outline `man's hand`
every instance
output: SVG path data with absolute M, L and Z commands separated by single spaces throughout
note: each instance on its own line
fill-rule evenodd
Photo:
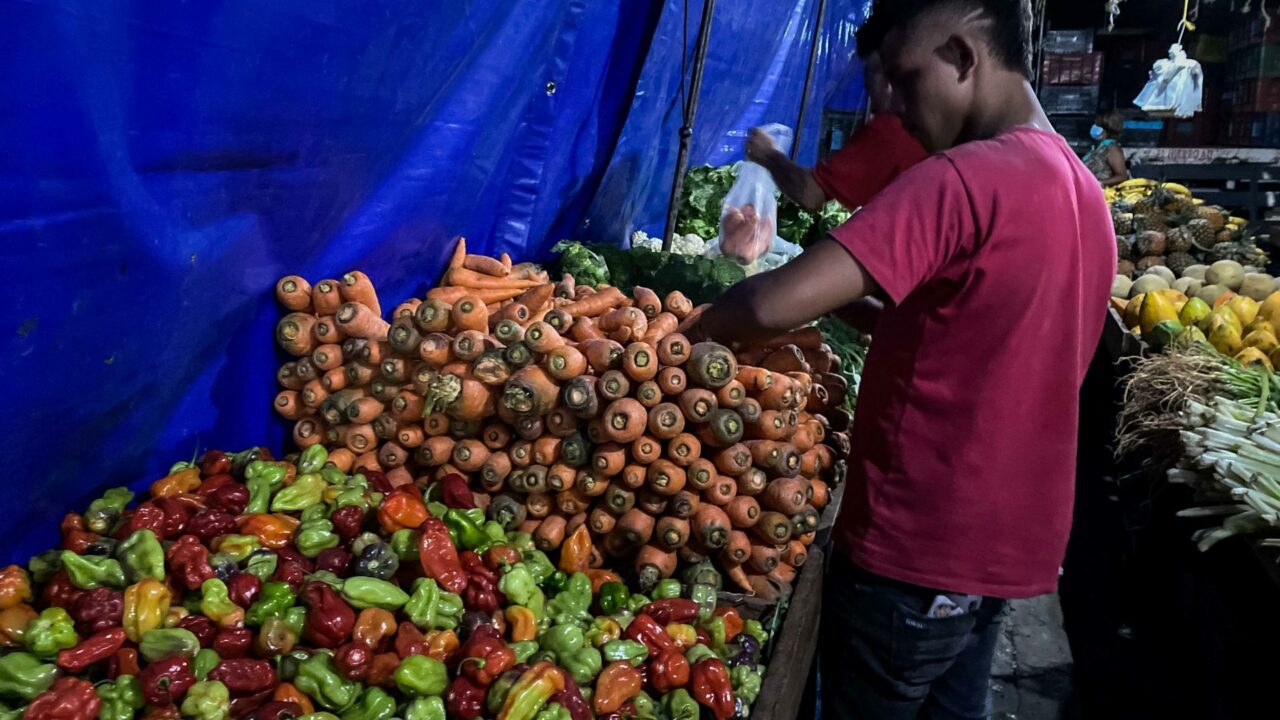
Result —
M 765 160 L 778 149 L 771 136 L 760 128 L 756 127 L 750 130 L 745 144 L 745 156 L 747 160 L 760 164 Z

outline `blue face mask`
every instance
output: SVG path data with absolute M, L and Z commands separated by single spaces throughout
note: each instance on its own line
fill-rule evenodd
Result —
M 1104 132 L 1103 128 L 1095 124 L 1090 127 L 1090 135 L 1094 140 L 1099 140 L 1103 137 Z

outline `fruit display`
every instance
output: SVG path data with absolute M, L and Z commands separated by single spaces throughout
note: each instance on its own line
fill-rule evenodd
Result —
M 1264 268 L 1269 259 L 1249 235 L 1245 219 L 1232 216 L 1221 208 L 1204 204 L 1185 187 L 1175 183 L 1160 183 L 1147 179 L 1131 179 L 1113 188 L 1105 188 L 1105 194 L 1110 207 L 1117 240 L 1117 275 L 1130 277 L 1156 267 L 1167 267 L 1175 277 L 1182 277 L 1188 268 L 1229 259 L 1245 267 Z
M 535 537 L 486 520 L 461 478 L 398 486 L 376 469 L 350 475 L 317 443 L 278 462 L 262 447 L 231 455 L 209 450 L 196 462 L 175 464 L 136 505 L 128 488 L 109 489 L 85 510 L 62 518 L 60 547 L 0 570 L 0 715 L 28 720 L 126 720 L 130 718 L 410 720 L 574 720 L 669 717 L 745 718 L 760 689 L 762 649 L 769 637 L 762 623 L 717 602 L 718 575 L 707 563 L 692 567 L 686 584 L 668 578 L 639 594 L 609 571 L 593 568 L 587 529 L 581 525 L 552 557 L 538 549 Z
M 554 283 L 536 267 L 470 254 L 461 241 L 440 286 L 395 308 L 388 323 L 369 279 L 357 272 L 311 284 L 294 275 L 280 280 L 278 299 L 290 311 L 277 325 L 278 344 L 297 359 L 281 367 L 275 409 L 294 423 L 294 439 L 303 449 L 324 444 L 338 469 L 383 471 L 393 487 L 429 487 L 452 476 L 465 478 L 487 518 L 509 531 L 527 532 L 542 551 L 553 551 L 573 538 L 583 538 L 592 568 L 614 567 L 647 590 L 685 566 L 712 558 L 737 590 L 773 600 L 789 592 L 831 492 L 844 473 L 850 415 L 844 406 L 848 383 L 839 373 L 841 362 L 816 327 L 802 328 L 736 354 L 715 343 L 691 344 L 679 331 L 701 311 L 677 289 L 660 296 L 650 288 L 579 285 L 571 274 Z

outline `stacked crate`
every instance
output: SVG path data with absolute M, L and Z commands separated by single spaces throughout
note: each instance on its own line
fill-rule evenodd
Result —
M 1093 30 L 1057 30 L 1045 33 L 1040 71 L 1040 97 L 1042 105 L 1057 129 L 1078 153 L 1088 152 L 1093 143 L 1088 132 L 1099 104 L 1099 88 L 1103 65 L 1103 53 L 1093 51 Z
M 1280 23 L 1274 23 L 1268 28 L 1259 18 L 1252 18 L 1232 31 L 1228 39 L 1229 55 L 1226 72 L 1226 89 L 1222 96 L 1224 105 L 1228 110 L 1225 126 L 1221 129 L 1220 140 L 1227 145 L 1241 147 L 1280 147 Z

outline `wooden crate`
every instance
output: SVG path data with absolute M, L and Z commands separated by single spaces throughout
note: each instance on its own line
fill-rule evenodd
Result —
M 1098 52 L 1090 53 L 1056 54 L 1044 53 L 1041 68 L 1041 79 L 1044 84 L 1053 85 L 1098 85 L 1101 81 L 1103 65 L 1103 53 Z

